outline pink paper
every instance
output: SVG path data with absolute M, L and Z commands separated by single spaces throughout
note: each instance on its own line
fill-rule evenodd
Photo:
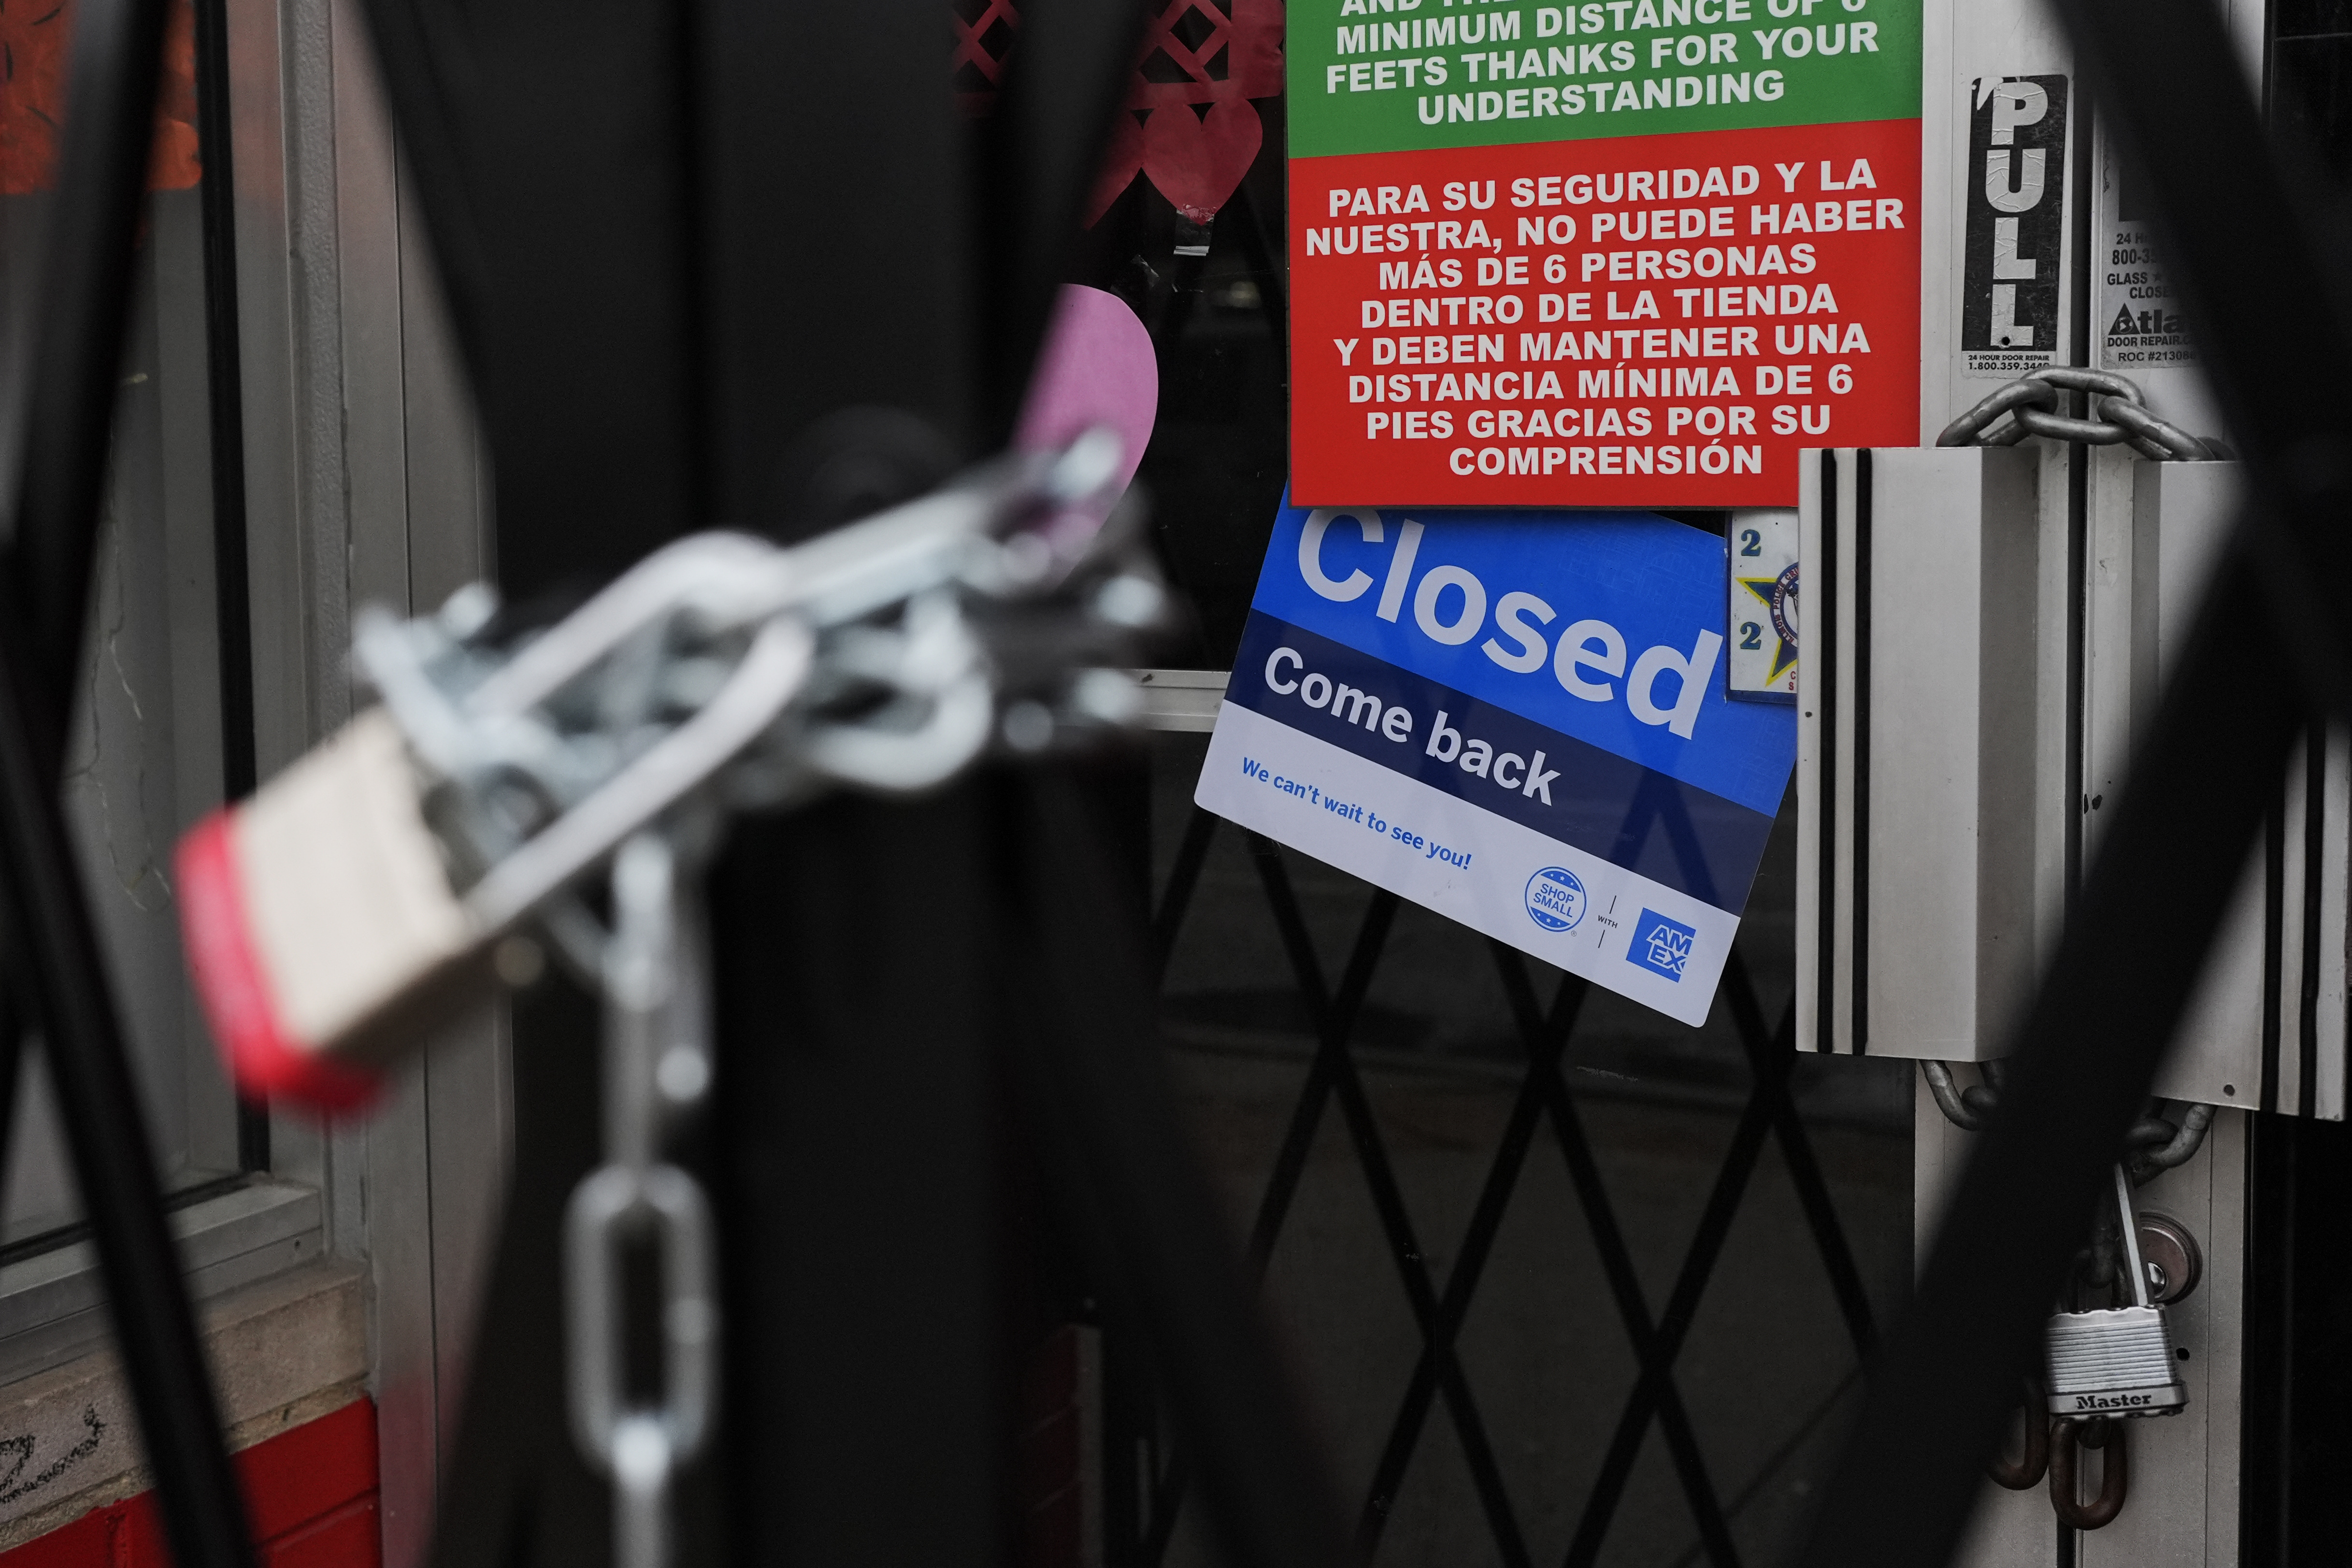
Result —
M 1150 437 L 1156 416 L 1158 391 L 1157 357 L 1148 331 L 1118 297 L 1089 287 L 1067 285 L 1062 289 L 1014 437 L 1015 447 L 1034 451 L 1060 447 L 1094 426 L 1107 426 L 1120 437 L 1124 448 L 1118 478 L 1119 489 L 1131 480 Z

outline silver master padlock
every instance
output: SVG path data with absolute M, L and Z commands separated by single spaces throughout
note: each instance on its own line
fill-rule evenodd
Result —
M 2176 1369 L 2175 1352 L 2163 1307 L 2151 1304 L 2128 1177 L 2119 1165 L 2115 1179 L 2126 1266 L 2132 1287 L 2131 1306 L 2053 1314 L 2047 1327 L 2047 1368 L 2051 1413 L 2062 1416 L 2149 1416 L 2175 1414 L 2188 1404 L 2188 1393 Z

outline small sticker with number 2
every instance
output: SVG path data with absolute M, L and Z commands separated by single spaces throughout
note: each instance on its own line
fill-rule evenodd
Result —
M 1786 510 L 1743 510 L 1731 512 L 1727 538 L 1728 645 L 1727 695 L 1736 700 L 1793 703 L 1796 694 L 1798 646 L 1797 512 Z

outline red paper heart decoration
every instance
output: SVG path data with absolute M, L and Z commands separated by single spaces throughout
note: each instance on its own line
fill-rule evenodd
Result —
M 1143 171 L 1175 208 L 1192 222 L 1206 226 L 1247 174 L 1260 149 L 1264 132 L 1256 110 L 1244 100 L 1225 99 L 1213 103 L 1204 118 L 1197 118 L 1189 105 L 1168 105 L 1155 109 L 1142 127 Z

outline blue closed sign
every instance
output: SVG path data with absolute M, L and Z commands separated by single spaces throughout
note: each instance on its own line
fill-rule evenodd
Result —
M 1790 709 L 1727 700 L 1723 627 L 1724 540 L 1653 514 L 1285 508 L 1279 512 L 1196 796 L 1202 805 L 1691 1024 L 1703 1021 L 1795 759 L 1795 715 Z

